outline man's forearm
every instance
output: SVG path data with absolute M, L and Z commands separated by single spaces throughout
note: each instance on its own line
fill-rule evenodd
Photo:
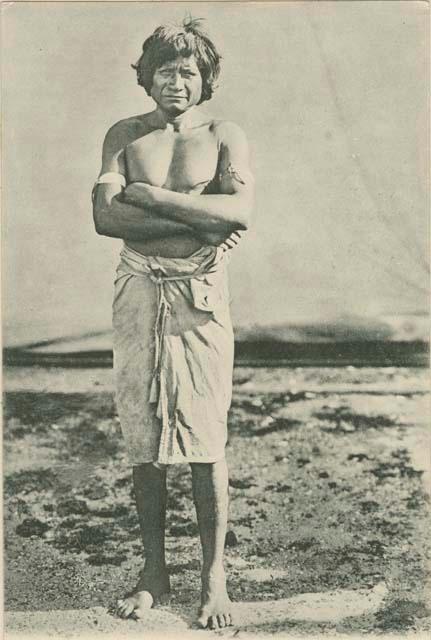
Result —
M 206 232 L 224 232 L 228 233 L 234 230 L 246 230 L 251 206 L 247 198 L 239 194 L 232 194 L 198 195 L 181 193 L 158 187 L 152 187 L 139 183 L 133 183 L 132 189 L 126 189 L 125 200 L 134 204 L 149 207 L 153 211 L 172 221 L 188 225 L 197 231 Z
M 104 208 L 95 211 L 94 216 L 96 231 L 100 234 L 110 237 L 119 238 L 126 240 L 142 240 L 155 239 L 170 236 L 188 234 L 193 233 L 193 229 L 189 225 L 160 216 L 156 213 L 140 207 L 125 203 L 118 196 L 113 198 L 109 207 Z

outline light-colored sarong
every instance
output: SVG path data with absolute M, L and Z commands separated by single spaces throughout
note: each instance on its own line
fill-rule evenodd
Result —
M 221 247 L 204 246 L 187 259 L 176 259 L 145 256 L 126 247 L 122 250 L 116 278 L 113 311 L 114 349 L 117 407 L 130 461 L 133 465 L 150 462 L 160 465 L 187 462 L 215 462 L 224 458 L 227 435 L 227 414 L 231 400 L 233 360 L 233 334 L 230 316 L 227 280 L 227 252 Z

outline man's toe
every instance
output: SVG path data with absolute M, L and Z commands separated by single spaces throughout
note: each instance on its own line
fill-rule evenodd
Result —
M 208 617 L 205 612 L 206 611 L 201 611 L 200 613 L 197 621 L 199 626 L 202 628 L 207 628 L 208 624 Z
M 125 602 L 118 608 L 118 612 L 120 616 L 120 617 L 125 618 L 129 617 L 133 612 L 134 611 L 134 607 L 132 603 Z
M 215 616 L 210 616 L 208 625 L 210 629 L 214 630 L 218 628 L 217 617 Z
M 217 616 L 218 627 L 220 628 L 224 628 L 226 625 L 225 618 L 223 614 Z

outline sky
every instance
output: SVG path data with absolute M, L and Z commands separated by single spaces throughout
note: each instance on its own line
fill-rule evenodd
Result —
M 210 3 L 95 2 L 13 3 L 3 7 L 3 312 L 6 342 L 103 329 L 110 325 L 112 283 L 121 242 L 97 236 L 93 228 L 90 191 L 100 169 L 101 146 L 107 129 L 121 118 L 152 110 L 153 102 L 138 85 L 130 65 L 138 60 L 143 42 L 160 23 L 180 21 L 188 13 L 205 19 L 205 27 L 223 55 L 219 88 L 204 111 L 240 124 L 249 139 L 256 182 L 256 201 L 252 226 L 230 260 L 232 309 L 235 326 L 242 326 L 323 321 L 348 315 L 376 317 L 420 313 L 428 310 L 428 60 L 428 7 L 426 2 L 366 2 Z

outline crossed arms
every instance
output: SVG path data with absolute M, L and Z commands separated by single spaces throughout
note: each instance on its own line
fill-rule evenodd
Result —
M 93 214 L 96 231 L 102 235 L 130 240 L 145 240 L 192 233 L 203 241 L 218 244 L 234 230 L 243 230 L 247 228 L 253 200 L 253 180 L 249 167 L 247 142 L 241 129 L 232 123 L 223 123 L 220 132 L 219 178 L 218 185 L 220 193 L 208 194 L 181 193 L 139 182 L 129 184 L 123 192 L 118 184 L 101 184 L 97 186 L 94 199 Z M 114 126 L 107 134 L 103 148 L 102 173 L 113 172 L 125 175 L 124 146 L 120 143 L 121 137 Z

